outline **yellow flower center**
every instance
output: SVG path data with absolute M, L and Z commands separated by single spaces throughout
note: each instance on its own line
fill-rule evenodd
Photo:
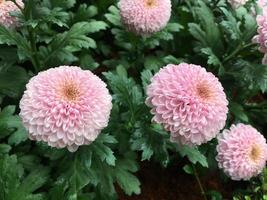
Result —
M 213 95 L 210 87 L 206 84 L 201 84 L 197 86 L 196 91 L 197 89 L 197 94 L 201 99 L 205 100 L 209 100 Z
M 253 147 L 252 147 L 250 152 L 249 155 L 250 159 L 254 162 L 257 162 L 259 159 L 262 153 L 261 148 L 257 145 L 253 145 Z
M 72 83 L 66 83 L 62 85 L 61 90 L 61 97 L 66 100 L 69 101 L 76 101 L 80 95 L 79 89 L 78 88 L 76 84 Z
M 148 7 L 154 7 L 156 4 L 156 0 L 145 0 L 145 5 Z

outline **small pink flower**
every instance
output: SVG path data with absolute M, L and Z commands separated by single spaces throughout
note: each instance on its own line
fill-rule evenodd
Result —
M 258 6 L 262 8 L 266 6 L 267 4 L 267 0 L 258 0 L 257 2 Z
M 167 24 L 170 18 L 171 14 L 171 0 L 120 0 L 119 3 L 120 12 L 121 18 L 123 23 L 129 31 L 133 32 L 139 35 L 149 35 L 153 33 L 157 32 L 164 28 Z
M 47 142 L 49 146 L 60 148 L 67 147 L 69 151 L 76 151 L 80 145 L 89 144 L 95 140 L 103 128 L 107 126 L 112 106 L 112 99 L 107 88 L 105 83 L 98 77 L 88 70 L 83 70 L 78 67 L 66 66 L 62 66 L 57 68 L 52 68 L 39 74 L 31 79 L 27 85 L 27 89 L 24 94 L 20 102 L 20 116 L 26 129 L 28 130 L 30 139 L 34 140 Z
M 267 146 L 265 138 L 259 133 L 256 129 L 249 125 L 239 124 L 235 125 L 231 125 L 230 130 L 224 130 L 222 134 L 218 138 L 217 155 L 216 159 L 218 162 L 219 167 L 223 169 L 225 173 L 229 176 L 234 180 L 248 180 L 251 178 L 260 174 L 265 166 L 267 158 Z
M 228 102 L 222 86 L 218 79 L 211 73 L 207 72 L 205 68 L 197 65 L 183 63 L 179 65 L 168 65 L 160 70 L 152 79 L 152 83 L 147 88 L 147 96 L 146 104 L 152 108 L 151 112 L 154 116 L 152 120 L 163 125 L 166 130 L 171 132 L 171 140 L 179 143 L 191 145 L 200 145 L 207 142 L 215 137 L 224 126 L 227 118 L 228 108 L 227 109 Z
M 235 9 L 244 5 L 249 1 L 247 0 L 228 0 L 228 1 L 234 9 Z
M 21 11 L 19 9 L 12 1 L 0 0 L 0 24 L 6 27 L 7 28 L 14 28 L 18 26 L 20 26 L 19 25 L 18 21 L 16 17 L 10 15 L 11 12 L 17 12 Z M 24 6 L 24 2 L 23 4 L 22 0 L 16 0 L 17 4 L 21 6 L 23 8 Z
M 262 61 L 263 64 L 267 64 L 267 33 L 266 35 L 267 29 L 267 7 L 263 7 L 263 11 L 262 15 L 258 15 L 257 18 L 258 30 L 257 28 L 258 35 L 254 36 L 253 40 L 252 41 L 259 44 L 259 51 L 263 53 L 264 53 L 264 57 Z

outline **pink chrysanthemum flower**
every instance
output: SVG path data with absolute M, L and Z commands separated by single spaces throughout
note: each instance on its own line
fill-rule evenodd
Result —
M 249 1 L 247 0 L 228 0 L 228 1 L 234 9 L 238 8 L 244 5 Z
M 225 173 L 229 176 L 234 180 L 248 180 L 253 177 L 258 175 L 264 169 L 267 158 L 267 146 L 265 138 L 259 133 L 256 129 L 249 125 L 238 124 L 236 125 L 232 125 L 229 130 L 224 130 L 222 134 L 218 138 L 218 143 L 217 150 L 218 154 L 216 160 L 218 161 L 219 167 L 223 169 Z
M 78 67 L 61 66 L 57 68 L 52 68 L 39 74 L 31 79 L 27 85 L 27 89 L 24 94 L 20 102 L 20 116 L 26 129 L 28 130 L 30 139 L 34 140 L 47 142 L 49 146 L 60 148 L 67 147 L 69 151 L 76 151 L 80 145 L 89 144 L 96 139 L 102 129 L 107 126 L 112 106 L 112 98 L 104 82 L 98 77 L 88 70 L 85 71 Z
M 151 112 L 154 116 L 152 120 L 163 125 L 166 130 L 171 132 L 171 140 L 179 143 L 191 145 L 199 145 L 213 139 L 225 125 L 228 111 L 228 102 L 222 86 L 218 79 L 211 73 L 207 72 L 205 68 L 197 65 L 183 63 L 177 66 L 170 64 L 160 70 L 152 79 L 152 83 L 148 86 L 147 93 L 148 97 L 146 101 L 148 106 L 152 107 Z
M 262 8 L 266 6 L 267 4 L 267 0 L 258 0 L 257 3 L 258 6 Z
M 254 36 L 253 40 L 252 41 L 259 44 L 259 51 L 263 53 L 264 53 L 264 57 L 262 61 L 263 64 L 267 64 L 267 33 L 266 35 L 267 29 L 267 7 L 263 7 L 263 11 L 262 15 L 258 15 L 257 18 L 258 30 L 257 28 L 258 35 Z
M 11 12 L 15 12 L 20 10 L 19 9 L 12 1 L 0 0 L 0 24 L 6 27 L 7 28 L 14 28 L 18 26 L 19 25 L 18 21 L 16 17 L 10 15 Z M 16 0 L 16 2 L 23 8 L 24 6 L 24 2 L 23 4 L 22 0 Z
M 139 35 L 149 35 L 159 31 L 166 26 L 170 18 L 171 14 L 171 0 L 120 0 L 119 5 L 122 22 L 126 27 L 130 31 L 135 33 Z

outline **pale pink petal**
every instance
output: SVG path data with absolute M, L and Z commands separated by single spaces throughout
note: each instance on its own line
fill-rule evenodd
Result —
M 170 18 L 171 14 L 171 0 L 120 0 L 119 5 L 122 22 L 126 27 L 130 31 L 135 33 L 139 35 L 149 35 L 159 31 L 166 26 Z
M 0 0 L 0 24 L 6 27 L 7 28 L 14 28 L 18 26 L 20 26 L 19 25 L 18 21 L 16 17 L 10 15 L 11 12 L 17 12 L 21 11 L 19 9 L 12 1 Z M 22 9 L 24 6 L 24 2 L 23 4 L 22 0 L 16 0 L 16 1 L 20 6 Z
M 265 166 L 267 158 L 267 146 L 265 138 L 254 128 L 252 126 L 239 123 L 241 124 L 232 125 L 229 130 L 224 130 L 223 133 L 218 136 L 217 154 L 216 159 L 218 162 L 219 168 L 222 168 L 226 174 L 234 180 L 248 180 L 262 172 L 262 171 Z
M 224 126 L 227 118 L 228 108 L 228 102 L 222 86 L 218 79 L 213 74 L 206 71 L 206 69 L 196 65 L 183 63 L 179 65 L 168 65 L 160 70 L 152 79 L 152 83 L 148 86 L 146 104 L 152 108 L 151 112 L 154 116 L 153 121 L 162 124 L 165 129 L 171 132 L 171 140 L 179 143 L 191 145 L 200 145 L 207 142 L 215 137 Z
M 110 113 L 112 106 L 112 98 L 104 82 L 98 77 L 88 70 L 83 70 L 79 67 L 67 66 L 62 66 L 57 68 L 52 68 L 46 71 L 41 72 L 30 80 L 26 87 L 27 88 L 20 102 L 20 116 L 26 129 L 28 130 L 30 139 L 47 142 L 51 146 L 59 148 L 67 147 L 71 151 L 77 150 L 80 145 L 89 144 L 95 140 L 103 128 L 105 128 L 108 124 Z

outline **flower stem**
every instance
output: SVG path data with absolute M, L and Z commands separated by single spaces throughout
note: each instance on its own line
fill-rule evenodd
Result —
M 213 3 L 214 9 L 220 1 L 221 0 L 216 0 L 214 4 Z
M 204 189 L 200 180 L 196 167 L 192 164 L 192 168 L 193 168 L 194 175 L 198 183 L 199 187 L 201 191 L 201 195 L 202 195 L 204 200 L 208 200 Z
M 40 68 L 40 65 L 39 60 L 37 54 L 38 54 L 36 44 L 34 30 L 32 28 L 28 27 L 28 28 L 30 43 L 32 51 L 32 62 L 36 72 L 38 72 Z
M 35 72 L 38 72 L 40 68 L 40 63 L 37 55 L 38 53 L 36 45 L 36 42 L 34 30 L 32 27 L 27 26 L 27 30 L 29 34 L 29 39 L 32 53 L 31 51 L 31 54 L 30 59 L 31 59 L 33 66 L 35 70 Z M 12 0 L 12 1 L 20 10 L 23 15 L 24 15 L 26 21 L 27 19 L 28 21 L 28 17 L 25 14 L 23 7 L 20 6 L 16 1 L 17 0 Z M 31 14 L 29 18 L 32 18 Z
M 223 60 L 223 63 L 225 63 L 232 59 L 234 57 L 241 51 L 247 48 L 255 45 L 254 43 L 250 43 L 245 45 L 240 44 L 232 53 Z

